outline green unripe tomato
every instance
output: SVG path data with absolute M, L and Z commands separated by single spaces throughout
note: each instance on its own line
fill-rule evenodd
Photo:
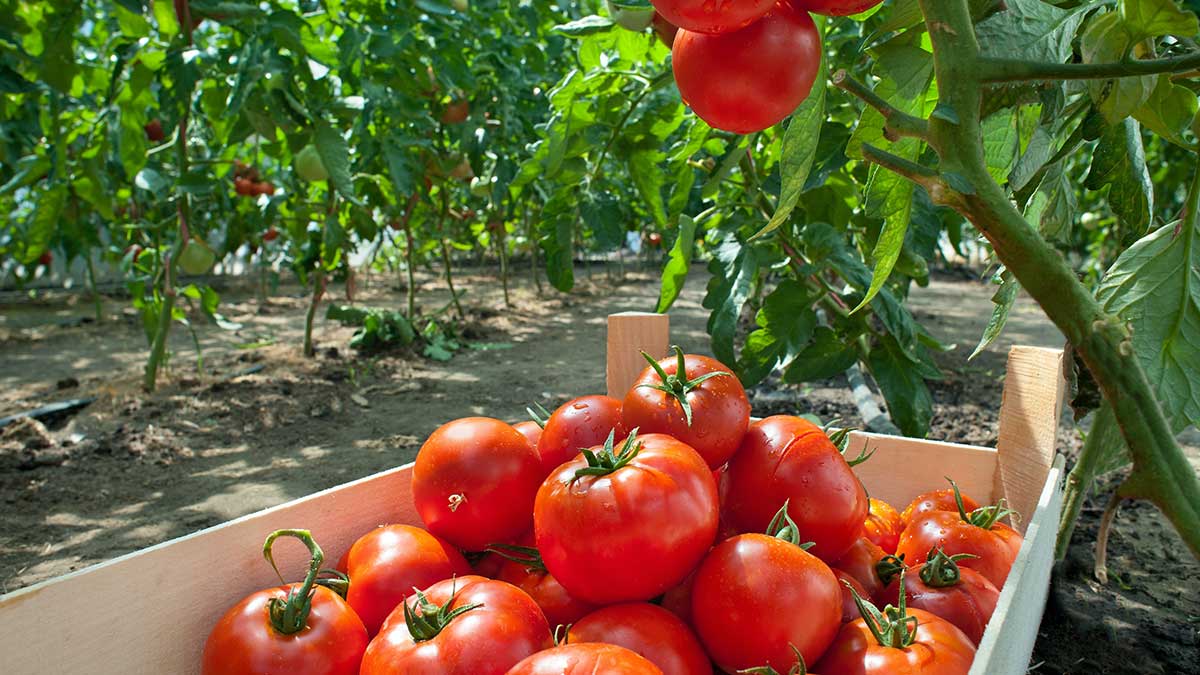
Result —
M 650 26 L 655 14 L 654 6 L 634 4 L 628 0 L 606 0 L 607 7 L 611 18 L 624 29 L 640 33 Z
M 216 261 L 215 253 L 202 241 L 198 239 L 192 239 L 184 247 L 177 262 L 179 266 L 185 273 L 193 275 L 203 274 L 209 271 Z
M 464 12 L 468 11 L 469 7 L 469 0 L 452 0 L 451 4 L 454 8 L 456 10 L 460 12 Z
M 330 176 L 315 146 L 307 145 L 294 158 L 295 169 L 300 178 L 308 182 L 326 181 Z

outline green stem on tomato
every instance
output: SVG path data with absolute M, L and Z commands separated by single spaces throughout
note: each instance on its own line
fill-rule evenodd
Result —
M 274 569 L 282 584 L 286 583 L 279 571 L 273 557 L 272 547 L 277 538 L 284 536 L 294 537 L 304 543 L 310 552 L 310 562 L 308 572 L 300 588 L 293 588 L 289 590 L 286 598 L 272 597 L 268 604 L 268 614 L 272 627 L 281 634 L 290 635 L 298 632 L 306 626 L 311 606 L 314 585 L 320 573 L 324 558 L 323 552 L 308 530 L 283 529 L 272 532 L 266 539 L 263 546 L 263 556 Z

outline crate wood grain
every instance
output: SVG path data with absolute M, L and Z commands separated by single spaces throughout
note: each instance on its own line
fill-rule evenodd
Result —
M 264 537 L 280 528 L 309 528 L 332 562 L 362 533 L 385 523 L 421 524 L 411 504 L 411 463 L 305 497 L 0 597 L 0 671 L 8 675 L 134 673 L 185 675 L 198 672 L 199 658 L 208 631 L 227 608 L 250 592 L 279 583 L 260 553 Z M 1061 463 L 1055 463 L 1055 432 L 1062 391 L 1061 352 L 1017 347 L 1010 354 L 1000 415 L 999 449 L 860 433 L 851 434 L 851 448 L 874 447 L 877 456 L 855 469 L 871 493 L 902 506 L 920 492 L 944 486 L 943 474 L 953 476 L 965 490 L 982 498 L 1005 497 L 1022 512 L 1026 540 L 1002 591 L 995 615 L 983 638 L 970 675 L 1022 675 L 1026 670 L 1046 598 L 1057 521 L 1061 506 Z M 665 356 L 669 341 L 665 316 L 627 314 L 610 316 L 609 391 L 619 396 L 644 366 L 639 351 Z M 277 559 L 285 576 L 299 579 L 308 560 L 301 544 L 284 540 L 278 547 Z

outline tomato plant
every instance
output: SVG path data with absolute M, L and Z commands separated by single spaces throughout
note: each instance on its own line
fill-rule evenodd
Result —
M 716 534 L 718 515 L 717 489 L 710 470 L 696 451 L 668 435 L 632 433 L 618 445 L 611 434 L 603 446 L 593 448 L 557 468 L 540 487 L 534 507 L 534 527 L 537 546 L 549 571 L 573 597 L 598 604 L 649 600 L 681 582 L 711 546 Z M 634 575 L 620 570 L 638 570 Z
M 416 509 L 429 531 L 466 550 L 481 551 L 491 543 L 512 540 L 529 530 L 532 522 L 534 499 L 544 474 L 537 454 L 525 437 L 508 424 L 491 418 L 472 417 L 451 421 L 434 431 L 419 450 L 412 472 L 413 499 Z
M 312 555 L 305 582 L 253 593 L 234 605 L 219 619 L 206 640 L 201 658 L 200 672 L 204 675 L 228 675 L 283 671 L 301 674 L 324 675 L 355 675 L 368 643 L 367 630 L 353 609 L 335 591 L 315 584 L 324 559 L 323 552 L 306 530 L 281 530 L 270 534 L 264 546 L 264 556 L 273 567 L 272 545 L 279 536 L 295 537 L 305 543 Z
M 475 576 L 464 576 L 441 581 L 423 591 L 417 590 L 395 609 L 367 648 L 362 660 L 360 675 L 382 675 L 399 672 L 423 672 L 450 675 L 502 675 L 523 659 L 539 651 L 550 638 L 550 631 L 542 612 L 528 595 L 509 584 Z

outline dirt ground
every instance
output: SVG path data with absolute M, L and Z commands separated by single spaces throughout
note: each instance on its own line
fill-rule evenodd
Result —
M 224 288 L 221 312 L 244 327 L 234 333 L 198 325 L 205 372 L 198 373 L 191 336 L 176 326 L 170 379 L 154 397 L 138 390 L 146 345 L 139 319 L 118 300 L 107 302 L 108 321 L 89 323 L 90 299 L 69 296 L 0 305 L 0 417 L 69 398 L 96 397 L 81 413 L 51 422 L 47 430 L 21 422 L 0 433 L 0 590 L 9 591 L 409 461 L 429 433 L 444 421 L 474 413 L 518 421 L 533 400 L 550 408 L 571 397 L 604 390 L 604 319 L 610 312 L 651 309 L 657 296 L 657 278 L 633 271 L 624 282 L 611 281 L 597 268 L 594 284 L 581 269 L 576 293 L 538 296 L 524 279 L 513 290 L 514 309 L 505 309 L 498 284 L 488 274 L 464 275 L 467 347 L 446 363 L 400 354 L 361 357 L 346 346 L 353 330 L 319 319 L 316 332 L 320 356 L 311 362 L 299 356 L 306 300 L 300 287 L 285 287 L 263 306 L 249 288 Z M 1104 494 L 1087 503 L 1068 560 L 1057 569 L 1031 672 L 1040 673 L 1200 673 L 1200 566 L 1154 508 L 1142 504 L 1123 507 L 1110 543 L 1110 583 L 1103 587 L 1091 578 L 1092 545 Z M 1060 347 L 1063 339 L 1026 297 L 1020 300 L 1001 339 L 976 360 L 965 362 L 987 320 L 991 288 L 977 282 L 946 276 L 915 292 L 911 307 L 936 337 L 958 348 L 940 358 L 948 377 L 934 387 L 936 406 L 931 438 L 994 445 L 1005 354 L 1013 343 Z M 750 393 L 757 414 L 806 412 L 858 422 L 843 381 L 790 388 L 767 382 Z M 689 351 L 708 352 L 703 271 L 698 267 L 671 315 L 673 338 Z M 375 278 L 358 294 L 359 305 L 396 307 L 404 301 L 389 279 Z M 419 301 L 433 309 L 448 302 L 439 279 L 419 276 Z M 1061 438 L 1067 454 L 1078 449 L 1078 433 L 1067 427 Z

